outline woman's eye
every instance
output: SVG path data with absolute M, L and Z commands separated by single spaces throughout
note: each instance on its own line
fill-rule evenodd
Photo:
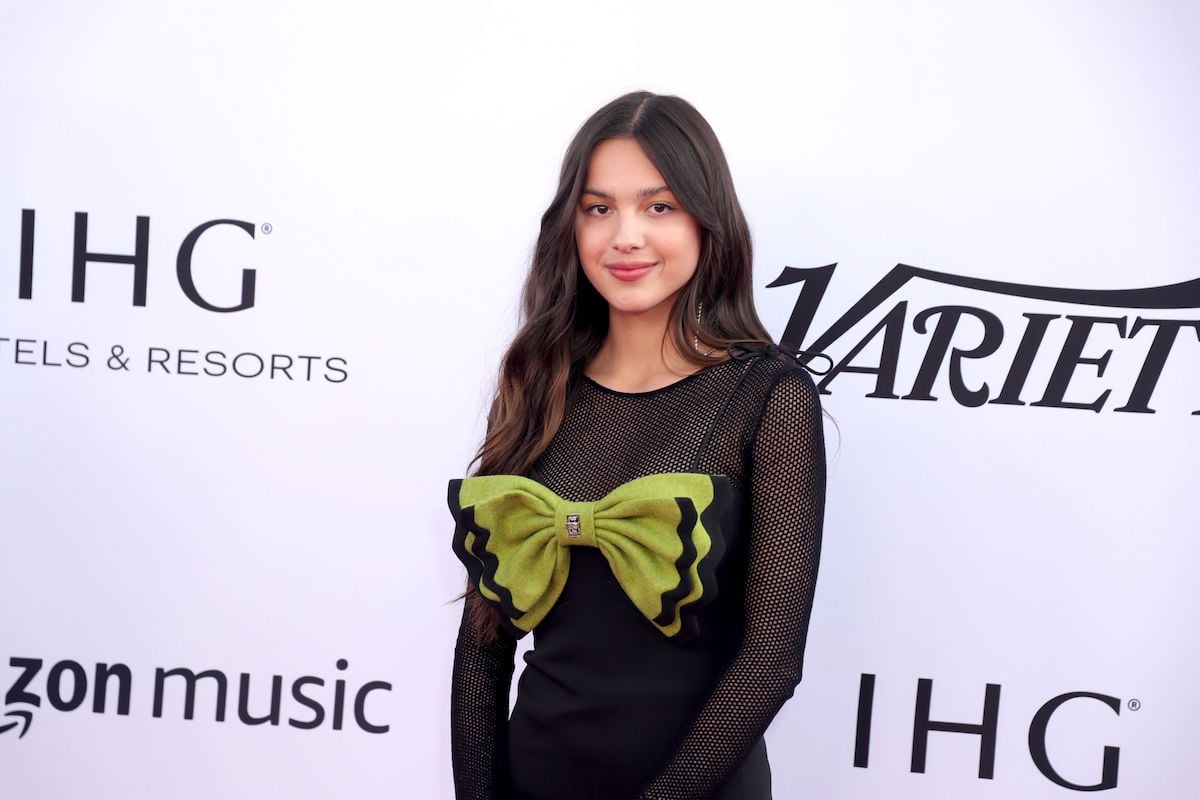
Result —
M 659 214 L 664 214 L 671 209 L 671 206 L 665 203 L 653 203 L 651 207 Z
M 608 211 L 608 206 L 601 204 L 593 204 L 586 209 L 587 213 L 595 215 L 602 215 Z

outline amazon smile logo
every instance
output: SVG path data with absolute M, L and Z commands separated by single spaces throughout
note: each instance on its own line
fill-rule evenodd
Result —
M 199 671 L 184 667 L 154 668 L 152 680 L 138 681 L 132 668 L 124 663 L 97 663 L 90 669 L 75 660 L 61 660 L 48 666 L 42 658 L 12 657 L 8 663 L 10 670 L 0 685 L 8 685 L 0 712 L 0 737 L 22 739 L 29 733 L 44 699 L 47 709 L 66 713 L 89 710 L 95 714 L 131 715 L 137 690 L 142 688 L 152 718 L 176 717 L 186 720 L 206 720 L 225 722 L 227 710 L 236 704 L 236 720 L 247 726 L 282 726 L 284 719 L 284 676 L 271 675 L 269 691 L 262 688 L 264 681 L 244 671 L 237 677 L 236 698 L 230 697 L 232 682 L 225 672 L 215 669 Z M 350 665 L 346 659 L 340 659 L 334 664 L 339 676 L 331 681 L 315 675 L 303 675 L 291 681 L 286 726 L 301 730 L 356 728 L 371 734 L 386 734 L 391 726 L 379 722 L 379 699 L 371 695 L 393 690 L 390 682 L 375 680 L 358 684 L 344 676 Z M 368 702 L 373 702 L 368 716 Z
M 951 400 L 961 406 L 1007 405 L 1144 414 L 1154 414 L 1155 392 L 1170 362 L 1175 377 L 1194 375 L 1200 358 L 1200 318 L 1176 318 L 1161 312 L 1200 310 L 1200 278 L 1170 285 L 1122 290 L 1079 289 L 1019 284 L 969 277 L 898 264 L 819 335 L 802 347 L 837 264 L 813 268 L 786 268 L 768 287 L 803 285 L 780 341 L 814 354 L 830 352 L 833 365 L 817 384 L 823 394 L 831 394 L 834 381 L 853 385 L 847 374 L 871 376 L 867 398 L 936 401 L 945 397 L 941 376 L 945 374 Z M 969 298 L 989 306 L 950 302 L 909 309 L 913 294 L 942 296 L 957 289 L 970 290 Z M 1167 398 L 1176 404 L 1200 405 L 1200 398 Z M 1112 309 L 1111 313 L 1097 314 L 1094 309 Z M 1171 358 L 1177 349 L 1185 354 Z

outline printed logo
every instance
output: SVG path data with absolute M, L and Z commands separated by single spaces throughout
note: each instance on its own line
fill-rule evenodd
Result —
M 839 358 L 817 384 L 823 394 L 831 394 L 831 384 L 849 372 L 875 377 L 869 398 L 936 401 L 935 388 L 943 371 L 947 372 L 950 396 L 959 406 L 976 407 L 990 404 L 1100 411 L 1120 401 L 1114 412 L 1153 414 L 1152 400 L 1165 367 L 1178 343 L 1188 340 L 1193 360 L 1200 351 L 1200 319 L 1168 318 L 1146 312 L 1200 309 L 1200 278 L 1172 285 L 1130 290 L 1093 290 L 1037 286 L 974 278 L 898 264 L 826 329 L 802 349 L 809 353 L 826 353 L 863 322 L 873 326 Z M 780 341 L 795 347 L 803 343 L 837 265 L 810 268 L 786 267 L 768 288 L 804 283 Z M 901 289 L 957 287 L 997 297 L 1042 302 L 1047 308 L 1025 311 L 1016 319 L 1010 312 L 963 304 L 938 304 L 910 313 L 909 299 L 893 300 Z M 1090 397 L 1071 385 L 1076 376 L 1102 379 L 1117 347 L 1124 364 L 1140 358 L 1099 394 Z M 910 316 L 913 331 L 929 337 L 914 374 L 900 387 L 902 356 L 918 345 L 908 333 Z M 1073 307 L 1118 309 L 1117 314 L 1063 313 Z M 1114 348 L 1101 350 L 1093 340 L 1115 333 L 1118 339 Z M 872 363 L 855 363 L 868 346 L 880 353 Z M 1036 366 L 1049 375 L 1035 385 Z M 1015 346 L 1001 347 L 1015 339 Z
M 913 721 L 910 773 L 926 773 L 928 739 L 931 732 L 963 734 L 979 737 L 978 778 L 990 780 L 994 778 L 1001 690 L 1000 684 L 986 683 L 981 719 L 979 723 L 936 720 L 931 718 L 933 680 L 922 678 L 918 680 Z M 1100 761 L 1100 775 L 1095 783 L 1086 784 L 1070 781 L 1057 771 L 1048 752 L 1046 731 L 1051 719 L 1065 704 L 1072 702 L 1098 702 L 1118 716 L 1121 711 L 1121 700 L 1108 694 L 1086 691 L 1072 691 L 1052 697 L 1040 706 L 1029 723 L 1027 738 L 1029 755 L 1040 774 L 1053 783 L 1067 789 L 1090 792 L 1114 788 L 1118 785 L 1120 748 L 1104 744 Z M 869 768 L 876 675 L 864 673 L 860 677 L 853 763 L 855 767 Z M 1141 708 L 1139 700 L 1132 699 L 1127 704 L 1132 712 Z
M 340 675 L 327 686 L 327 679 L 310 674 L 292 680 L 285 721 L 284 676 L 270 676 L 269 700 L 263 700 L 262 680 L 243 672 L 237 679 L 235 697 L 231 697 L 231 678 L 217 668 L 198 671 L 185 667 L 155 668 L 152 680 L 136 681 L 132 668 L 124 663 L 96 663 L 91 671 L 75 660 L 62 660 L 51 665 L 42 678 L 45 662 L 42 658 L 11 657 L 8 665 L 15 670 L 4 696 L 4 713 L 0 718 L 0 736 L 14 731 L 19 740 L 30 731 L 35 709 L 41 709 L 43 698 L 53 711 L 68 712 L 90 709 L 91 713 L 129 716 L 132 699 L 139 688 L 154 718 L 176 716 L 189 721 L 197 717 L 223 723 L 230 709 L 236 707 L 236 719 L 246 725 L 288 726 L 305 731 L 324 727 L 339 731 L 348 725 L 370 734 L 387 734 L 391 725 L 381 724 L 375 714 L 367 715 L 372 693 L 392 691 L 392 683 L 374 680 L 356 686 Z M 339 672 L 345 672 L 350 664 L 344 658 L 334 664 Z
M 264 352 L 255 347 L 236 350 L 142 344 L 129 347 L 127 342 L 103 342 L 67 341 L 68 337 L 18 335 L 0 329 L 0 368 L 33 366 L 97 372 L 252 379 L 282 382 L 343 384 L 349 377 L 347 358 L 310 353 L 298 348 L 290 352 Z M 199 272 L 205 277 L 207 295 L 198 288 L 193 261 L 197 245 L 216 231 L 239 231 L 247 246 L 256 242 L 257 234 L 270 235 L 275 230 L 271 224 L 232 219 L 212 219 L 199 224 L 184 236 L 174 255 L 174 272 L 179 289 L 192 305 L 204 311 L 225 314 L 253 310 L 257 302 L 257 268 L 241 267 L 229 274 L 227 264 L 205 264 Z M 103 280 L 112 280 L 113 265 L 131 276 L 132 307 L 147 307 L 150 266 L 150 217 L 136 216 L 131 253 L 96 252 L 89 243 L 89 215 L 85 212 L 75 212 L 70 265 L 70 303 L 86 303 L 88 278 L 99 268 Z M 34 209 L 24 209 L 21 216 L 17 300 L 32 301 L 35 295 L 35 248 L 37 215 Z M 69 265 L 39 265 L 39 269 L 67 269 Z M 223 289 L 211 287 L 214 273 Z M 241 283 L 236 295 L 231 291 L 235 283 Z M 39 295 L 39 303 L 53 300 Z

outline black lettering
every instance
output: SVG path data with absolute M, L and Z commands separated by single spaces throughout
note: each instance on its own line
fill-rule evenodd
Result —
M 326 362 L 326 366 L 328 370 L 342 375 L 337 379 L 331 378 L 328 374 L 324 377 L 328 382 L 339 383 L 344 382 L 348 376 L 346 370 L 334 366 L 333 362 L 339 362 L 343 365 L 346 365 L 346 360 L 338 357 L 331 357 Z
M 341 679 L 335 680 L 335 695 L 332 726 L 334 730 L 341 730 L 343 719 L 345 687 L 345 681 Z M 344 659 L 339 659 L 336 663 L 337 670 L 346 670 L 348 666 L 348 661 Z
M 130 707 L 131 684 L 132 678 L 130 669 L 127 665 L 118 663 L 111 666 L 103 663 L 98 663 L 95 670 L 93 692 L 93 713 L 104 713 L 107 709 L 107 681 L 115 676 L 118 681 L 117 715 L 128 715 Z
M 321 725 L 325 716 L 325 711 L 319 702 L 303 694 L 301 688 L 307 685 L 324 686 L 323 679 L 313 676 L 303 676 L 294 682 L 292 688 L 292 696 L 299 703 L 313 711 L 315 717 L 307 722 L 289 718 L 288 724 L 294 727 L 304 729 L 315 729 Z
M 40 707 L 41 703 L 41 697 L 25 690 L 40 670 L 43 663 L 42 659 L 35 659 L 12 657 L 9 663 L 11 667 L 24 670 L 16 679 L 5 695 L 5 704 L 26 703 Z
M 227 368 L 223 360 L 227 355 L 221 351 L 211 351 L 205 354 L 205 362 L 214 367 L 220 367 L 220 372 L 213 373 L 207 366 L 204 370 L 205 374 L 218 377 L 223 375 L 227 372 Z M 213 356 L 219 356 L 221 360 L 214 360 Z
M 925 769 L 928 734 L 932 731 L 938 731 L 973 734 L 981 736 L 978 778 L 993 779 L 1000 693 L 1001 686 L 990 683 L 986 685 L 983 718 L 980 724 L 934 721 L 930 719 L 932 680 L 923 678 L 918 680 L 918 687 L 915 711 L 911 769 L 912 773 L 924 773 Z
M 198 293 L 193 278 L 191 261 L 194 248 L 200 236 L 210 228 L 220 225 L 231 225 L 245 231 L 253 240 L 255 236 L 255 226 L 248 222 L 226 219 L 219 219 L 204 223 L 192 230 L 185 238 L 180 247 L 177 258 L 177 275 L 180 287 L 188 298 L 196 305 L 207 310 L 217 312 L 234 312 L 252 308 L 255 301 L 256 271 L 251 269 L 242 269 L 241 296 L 239 304 L 232 306 L 217 306 L 207 301 Z
M 52 362 L 48 360 L 48 342 L 43 340 L 43 349 L 42 360 L 41 362 L 43 366 L 47 366 L 62 367 L 62 362 Z
M 984 333 L 980 343 L 970 350 L 954 348 L 950 355 L 949 379 L 952 395 L 959 404 L 968 407 L 979 407 L 987 401 L 989 393 L 987 382 L 977 390 L 970 390 L 965 385 L 962 373 L 962 359 L 967 358 L 982 358 L 994 353 L 1003 341 L 1004 331 L 1000 318 L 990 312 L 975 307 L 947 305 L 930 308 L 918 313 L 914 319 L 914 330 L 923 335 L 926 331 L 926 323 L 935 313 L 939 318 L 911 392 L 902 399 L 937 400 L 931 392 L 960 320 L 964 314 L 974 316 L 983 325 Z
M 72 711 L 80 706 L 86 697 L 87 687 L 86 674 L 81 664 L 71 660 L 64 660 L 55 664 L 48 673 L 46 691 L 49 704 L 58 711 Z M 69 698 L 64 699 L 62 692 L 62 677 L 65 672 L 71 672 L 71 694 Z
M 67 349 L 69 356 L 83 359 L 81 363 L 77 363 L 68 358 L 66 364 L 74 368 L 85 368 L 90 362 L 88 354 L 88 347 L 86 343 L 76 342 L 72 342 Z
M 276 675 L 272 677 L 272 685 L 270 711 L 267 716 L 255 717 L 251 715 L 248 708 L 250 674 L 242 673 L 240 678 L 238 712 L 239 719 L 246 725 L 258 725 L 268 722 L 272 725 L 279 725 L 280 715 L 282 684 L 282 676 Z
M 156 668 L 152 715 L 159 719 L 162 715 L 165 677 L 178 676 L 184 679 L 185 685 L 184 719 L 192 720 L 194 716 L 196 685 L 200 678 L 210 678 L 215 681 L 217 690 L 215 713 L 215 721 L 224 721 L 227 689 L 227 677 L 219 670 L 208 670 L 197 674 L 186 668 L 177 668 L 169 671 L 162 668 Z
M 255 353 L 243 352 L 234 357 L 232 364 L 233 371 L 241 377 L 248 378 L 253 378 L 261 375 L 265 368 L 264 360 Z M 244 373 L 240 370 L 238 365 L 242 358 L 247 356 L 252 358 L 257 361 L 258 365 L 257 371 L 251 374 Z
M 1061 315 L 1026 313 L 1022 315 L 1028 320 L 1024 332 L 1004 383 L 998 395 L 988 402 L 994 404 L 1025 405 L 1019 395 L 1023 389 L 1050 322 L 1061 317 Z
M 813 354 L 820 353 L 843 336 L 892 295 L 915 279 L 1002 295 L 1055 302 L 1119 308 L 1160 309 L 1194 308 L 1200 293 L 1200 278 L 1171 285 L 1129 290 L 1096 290 L 1038 286 L 979 279 L 898 264 L 806 347 L 801 347 L 837 264 L 807 269 L 786 267 L 768 288 L 805 282 L 780 342 Z M 1082 349 L 1092 322 L 1117 322 L 1116 318 L 1070 317 L 1073 325 L 1043 400 L 1031 405 L 1100 410 L 1108 393 L 1089 404 L 1064 402 L 1065 393 L 1075 367 L 1084 363 L 1096 364 L 1101 377 L 1109 354 L 1096 358 L 1082 358 Z M 1058 315 L 1026 313 L 1027 327 L 1001 391 L 991 402 L 999 404 L 1026 405 L 1019 397 L 1049 325 Z M 1137 385 L 1123 411 L 1149 413 L 1149 398 L 1168 344 L 1167 334 L 1160 330 Z M 876 392 L 866 396 L 895 398 L 887 389 L 891 364 L 885 359 L 879 368 Z M 876 371 L 845 367 L 849 357 L 820 381 L 822 392 L 836 374 L 843 371 Z M 980 394 L 968 394 L 974 403 Z
M 1082 352 L 1093 326 L 1098 323 L 1112 324 L 1116 326 L 1121 337 L 1125 339 L 1126 317 L 1114 318 L 1079 315 L 1065 315 L 1072 323 L 1058 360 L 1052 372 L 1045 394 L 1042 399 L 1031 404 L 1036 407 L 1051 407 L 1081 409 L 1089 409 L 1099 413 L 1111 392 L 1110 388 L 1090 403 L 1067 401 L 1064 398 L 1077 365 L 1092 364 L 1097 367 L 1097 376 L 1102 378 L 1112 351 L 1108 350 L 1098 357 L 1083 357 Z
M 875 674 L 860 674 L 860 682 L 855 739 L 854 757 L 853 766 L 863 768 L 868 767 L 875 684 Z
M 816 268 L 801 268 L 785 267 L 782 273 L 766 286 L 770 287 L 783 286 L 802 281 L 804 285 L 789 318 L 780 341 L 799 344 L 804 341 L 820 303 L 836 268 L 837 263 Z M 867 308 L 862 311 L 856 322 L 871 309 Z
M 292 377 L 288 371 L 293 364 L 293 360 L 290 356 L 279 354 L 272 354 L 271 358 L 270 377 L 273 381 L 277 370 L 281 371 L 290 381 Z M 277 366 L 277 359 L 286 360 L 286 364 L 282 366 Z
M 379 734 L 386 733 L 389 729 L 390 725 L 374 725 L 367 720 L 365 714 L 366 697 L 371 691 L 380 690 L 391 691 L 392 687 L 390 683 L 379 681 L 371 681 L 360 688 L 355 697 L 354 712 L 355 720 L 361 729 L 368 732 Z
M 88 262 L 120 263 L 134 265 L 133 305 L 145 307 L 146 303 L 148 260 L 149 217 L 141 216 L 136 217 L 135 252 L 132 256 L 112 254 L 92 253 L 87 250 L 88 214 L 84 212 L 75 212 L 72 290 L 72 302 L 85 302 L 86 270 Z
M 1142 413 L 1156 413 L 1148 407 L 1150 400 L 1179 331 L 1182 327 L 1192 327 L 1196 329 L 1198 339 L 1200 339 L 1200 321 L 1167 320 L 1145 319 L 1137 317 L 1130 331 L 1129 338 L 1133 338 L 1143 327 L 1156 326 L 1157 330 L 1135 384 L 1125 405 L 1113 410 L 1117 412 Z
M 886 314 L 880 322 L 857 344 L 851 350 L 841 362 L 833 367 L 817 385 L 822 393 L 829 393 L 825 388 L 835 377 L 843 372 L 853 372 L 877 375 L 876 389 L 865 396 L 875 398 L 898 399 L 894 389 L 900 347 L 907 307 L 907 301 L 902 301 Z M 884 333 L 880 362 L 878 366 L 851 366 L 850 362 L 882 329 Z
M 36 365 L 36 361 L 25 361 L 21 360 L 21 355 L 33 355 L 35 350 L 24 347 L 24 345 L 30 345 L 35 344 L 37 340 L 17 339 L 15 342 L 15 348 L 14 363 L 24 365 Z
M 185 371 L 185 365 L 189 366 L 197 364 L 195 360 L 190 358 L 185 358 L 185 354 L 198 355 L 199 351 L 191 349 L 182 349 L 178 351 L 176 366 L 177 364 L 176 374 L 183 375 L 199 375 L 198 371 Z
M 33 258 L 35 223 L 35 211 L 31 209 L 23 209 L 22 212 L 18 298 L 27 300 L 32 298 Z
M 150 347 L 148 353 L 147 371 L 151 372 L 154 365 L 160 365 L 165 373 L 170 374 L 170 368 L 168 364 L 170 357 L 170 351 L 164 348 Z M 162 356 L 157 359 L 155 357 L 156 352 Z
M 1117 714 L 1120 714 L 1120 700 L 1110 696 L 1088 692 L 1070 692 L 1058 696 L 1046 702 L 1035 714 L 1030 725 L 1028 741 L 1031 758 L 1041 773 L 1052 782 L 1062 787 L 1079 791 L 1099 791 L 1115 788 L 1118 782 L 1119 748 L 1106 745 L 1103 749 L 1100 781 L 1096 784 L 1084 785 L 1071 783 L 1058 774 L 1051 764 L 1046 750 L 1046 731 L 1050 718 L 1060 706 L 1072 699 L 1085 698 L 1097 700 L 1105 704 Z
M 319 356 L 310 356 L 300 355 L 296 359 L 305 361 L 306 369 L 306 374 L 305 381 L 311 381 L 312 362 L 319 359 Z

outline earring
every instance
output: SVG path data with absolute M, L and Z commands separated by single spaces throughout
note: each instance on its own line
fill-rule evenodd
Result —
M 699 301 L 697 307 L 696 326 L 698 331 L 700 325 L 702 309 L 702 301 Z M 694 347 L 698 353 L 699 351 L 699 345 L 698 332 L 694 337 Z M 711 354 L 715 348 L 710 348 L 704 355 L 706 356 Z

